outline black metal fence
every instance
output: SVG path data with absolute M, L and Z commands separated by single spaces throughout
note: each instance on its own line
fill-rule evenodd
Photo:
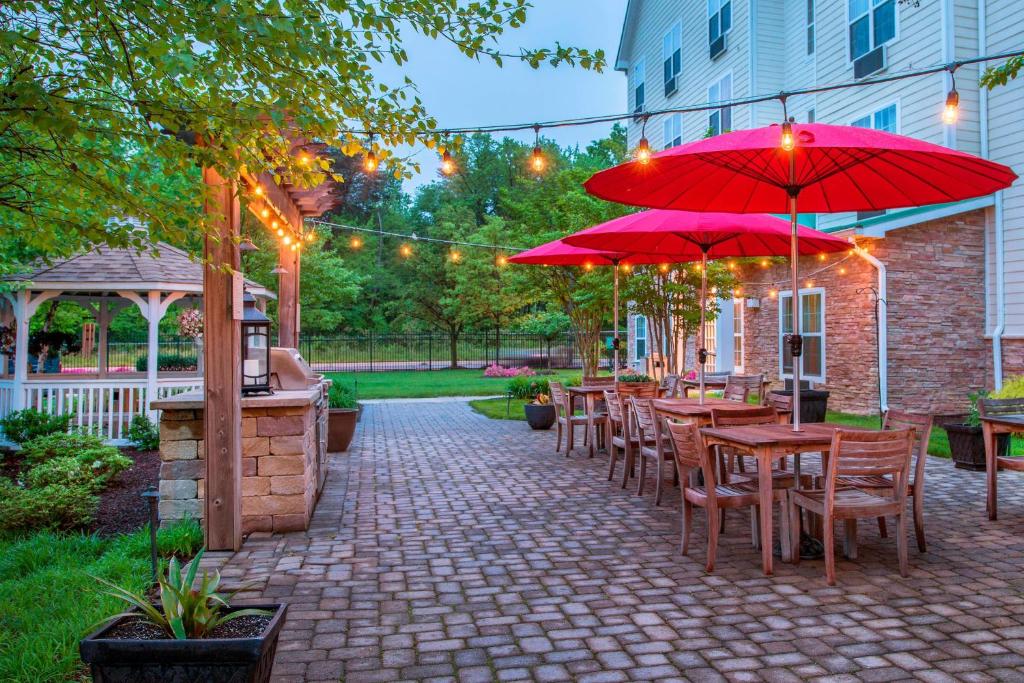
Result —
M 148 343 L 146 336 L 138 337 L 109 339 L 107 345 L 107 371 L 111 373 L 134 372 L 144 371 L 147 363 Z M 192 338 L 175 335 L 160 335 L 158 353 L 162 366 L 168 369 L 183 370 L 194 370 L 199 349 L 196 343 Z M 59 360 L 59 372 L 97 372 L 99 362 L 98 339 L 90 347 L 86 347 L 76 352 L 62 354 Z M 51 359 L 47 371 L 55 372 L 56 360 Z
M 454 342 L 444 334 L 377 334 L 342 336 L 304 337 L 300 341 L 300 352 L 316 371 L 436 370 L 450 368 L 454 363 L 463 368 L 483 368 L 494 363 L 507 367 L 529 366 L 535 368 L 581 368 L 581 361 L 575 350 L 572 334 L 568 333 L 551 338 L 518 332 L 464 333 Z

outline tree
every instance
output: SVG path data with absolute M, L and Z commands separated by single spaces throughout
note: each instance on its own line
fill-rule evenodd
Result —
M 991 90 L 998 86 L 1006 85 L 1009 81 L 1015 79 L 1024 65 L 1024 56 L 1016 56 L 1010 58 L 1001 65 L 987 68 L 981 78 L 981 84 Z
M 311 159 L 293 151 L 295 131 L 352 156 L 371 148 L 384 160 L 395 145 L 421 143 L 433 147 L 441 137 L 409 79 L 382 83 L 372 65 L 387 60 L 402 66 L 408 59 L 402 37 L 411 31 L 453 46 L 470 59 L 519 59 L 535 67 L 568 63 L 601 70 L 603 53 L 561 46 L 504 54 L 495 42 L 506 30 L 520 27 L 527 18 L 528 0 L 435 1 L 431 0 L 316 0 L 288 4 L 275 0 L 236 0 L 129 3 L 112 0 L 84 3 L 67 0 L 13 0 L 0 7 L 0 245 L 34 254 L 69 254 L 96 243 L 145 248 L 158 239 L 178 244 L 207 228 L 196 167 L 215 166 L 224 177 L 236 177 L 241 169 L 272 172 L 299 186 L 317 185 L 333 172 L 330 158 Z M 150 227 L 145 235 L 122 219 L 135 216 Z

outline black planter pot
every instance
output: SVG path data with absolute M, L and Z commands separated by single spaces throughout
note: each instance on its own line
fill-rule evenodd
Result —
M 229 609 L 259 608 L 274 612 L 274 616 L 262 634 L 256 638 L 205 639 L 199 640 L 134 640 L 106 638 L 105 634 L 124 619 L 117 620 L 99 629 L 80 641 L 80 654 L 84 663 L 89 664 L 94 683 L 162 683 L 169 681 L 184 683 L 263 683 L 269 681 L 278 639 L 288 609 L 286 604 L 239 605 Z
M 826 418 L 828 397 L 830 395 L 828 391 L 807 389 L 800 390 L 800 419 L 801 423 L 809 423 L 824 422 Z M 787 396 L 792 396 L 792 390 L 775 390 L 770 393 Z
M 528 425 L 535 430 L 547 430 L 553 425 L 556 419 L 556 414 L 554 405 L 550 404 L 538 404 L 528 403 L 523 405 Z
M 985 447 L 982 427 L 965 424 L 945 424 L 943 426 L 947 433 L 950 446 L 951 456 L 956 468 L 974 471 L 986 471 Z M 1004 456 L 1008 454 L 1010 443 L 1010 434 L 997 435 L 997 456 Z

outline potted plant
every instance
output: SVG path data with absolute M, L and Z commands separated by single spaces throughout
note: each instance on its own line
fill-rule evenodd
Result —
M 547 430 L 554 424 L 557 417 L 555 407 L 551 402 L 550 396 L 546 393 L 538 393 L 530 403 L 525 403 L 523 407 L 527 421 L 530 427 L 535 430 Z
M 354 435 L 359 409 L 354 392 L 336 381 L 331 384 L 328 393 L 328 452 L 341 452 L 347 450 Z
M 617 378 L 616 386 L 627 390 L 636 386 L 648 384 L 655 381 L 651 376 L 641 373 L 625 373 L 619 375 Z
M 986 471 L 985 449 L 984 438 L 979 415 L 978 400 L 988 397 L 988 393 L 983 391 L 969 394 L 970 407 L 965 421 L 961 423 L 953 422 L 942 425 L 948 436 L 951 456 L 956 468 L 977 471 Z M 998 456 L 1005 456 L 1009 450 L 1010 434 L 1004 434 L 997 437 Z M 1009 398 L 1000 392 L 999 398 Z
M 230 606 L 230 596 L 218 595 L 219 571 L 211 577 L 205 573 L 196 586 L 196 573 L 202 555 L 200 551 L 184 576 L 176 557 L 170 561 L 167 575 L 158 577 L 159 602 L 153 605 L 147 598 L 97 578 L 112 590 L 109 594 L 123 600 L 133 607 L 131 611 L 116 615 L 80 642 L 80 657 L 90 667 L 93 680 L 99 683 L 156 683 L 166 681 L 248 682 L 261 683 L 269 680 L 278 639 L 288 605 L 276 604 L 236 607 Z

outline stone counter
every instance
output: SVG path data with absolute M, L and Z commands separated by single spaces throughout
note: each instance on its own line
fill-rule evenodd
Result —
M 321 405 L 321 390 L 319 386 L 301 391 L 278 391 L 271 395 L 242 397 L 242 439 L 242 531 L 246 534 L 256 531 L 293 531 L 306 529 L 326 474 L 325 455 L 326 426 L 321 420 L 326 407 Z M 202 393 L 184 393 L 153 403 L 154 407 L 162 411 L 160 422 L 160 518 L 162 524 L 185 517 L 202 519 L 204 513 L 205 455 L 204 443 L 203 398 Z

